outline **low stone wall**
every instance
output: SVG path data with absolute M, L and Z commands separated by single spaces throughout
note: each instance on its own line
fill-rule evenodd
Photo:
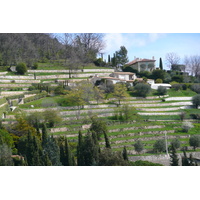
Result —
M 145 101 L 142 105 L 142 106 L 138 104 L 139 105 L 135 104 L 137 105 L 129 104 L 130 106 L 139 107 L 155 107 L 170 106 L 177 106 L 188 105 L 192 105 L 192 102 L 179 102 L 169 103 L 155 104 L 149 104 L 146 102 Z
M 166 126 L 164 125 L 157 125 L 153 126 L 149 126 L 137 127 L 132 127 L 122 128 L 109 130 L 110 134 L 112 132 L 121 132 L 129 130 L 133 130 L 146 129 L 150 129 L 163 128 Z M 117 138 L 120 136 L 110 136 L 110 138 Z M 128 134 L 127 133 L 126 136 L 132 136 L 132 133 Z M 121 135 L 120 137 L 124 137 L 125 135 Z M 139 134 L 141 133 L 137 133 L 137 135 Z M 134 132 L 133 134 L 135 134 Z M 152 134 L 152 131 L 151 132 Z
M 68 131 L 70 130 L 66 127 L 62 127 L 58 128 L 53 128 L 49 129 L 50 133 L 61 132 Z
M 6 96 L 4 97 L 10 96 L 22 94 L 24 94 L 25 91 L 2 91 L 1 94 L 1 96 Z
M 86 69 L 80 70 L 82 69 L 76 70 L 72 70 L 73 73 L 80 72 L 114 72 L 114 69 L 107 69 L 101 68 L 103 69 Z M 69 70 L 28 70 L 29 73 L 69 73 Z
M 32 76 L 19 76 L 21 75 L 17 76 L 11 76 L 3 75 L 5 76 L 0 76 L 0 79 L 7 79 L 18 80 L 16 79 L 20 80 L 19 79 L 23 80 L 26 79 L 31 80 L 29 79 L 34 79 L 34 78 L 33 74 Z
M 4 75 L 8 73 L 9 72 L 0 72 L 0 75 Z
M 155 111 L 169 111 L 178 110 L 181 108 L 179 107 L 174 107 L 170 108 L 140 108 L 136 110 L 146 111 L 150 111 L 148 112 Z
M 155 113 L 151 112 L 153 113 L 144 113 L 140 112 L 137 114 L 141 115 L 150 116 L 155 115 L 153 116 L 157 115 L 155 116 L 160 115 L 179 115 L 182 113 L 180 112 L 173 112 L 159 113 L 160 112 Z
M 19 87 L 28 87 L 32 85 L 30 84 L 1 84 L 0 82 L 0 87 L 8 88 L 9 86 L 9 88 L 12 87 L 12 88 Z
M 168 97 L 170 98 L 166 98 L 165 101 L 188 101 L 192 100 L 192 97 Z
M 42 82 L 40 80 L 0 80 L 0 83 L 13 83 L 13 82 L 14 81 L 14 83 L 38 83 Z

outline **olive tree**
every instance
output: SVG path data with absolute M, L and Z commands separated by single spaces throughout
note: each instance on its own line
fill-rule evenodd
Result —
M 200 135 L 194 135 L 190 137 L 189 142 L 190 146 L 193 146 L 193 149 L 196 150 L 196 147 L 200 147 Z
M 199 105 L 200 107 L 200 94 L 193 96 L 192 101 L 194 107 L 197 108 L 198 108 Z
M 133 145 L 134 147 L 136 152 L 139 153 L 143 151 L 144 147 L 144 146 L 140 140 L 139 140 Z
M 144 97 L 145 97 L 150 93 L 151 89 L 150 85 L 142 83 L 138 83 L 134 88 L 135 91 L 137 95 Z
M 153 147 L 153 151 L 157 153 L 162 152 L 166 150 L 165 141 L 164 139 L 159 139 L 161 140 L 157 140 L 154 144 Z

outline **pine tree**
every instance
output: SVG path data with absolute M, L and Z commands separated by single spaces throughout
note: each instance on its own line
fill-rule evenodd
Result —
M 176 149 L 173 144 L 171 148 L 172 150 L 172 151 L 170 155 L 171 161 L 170 165 L 173 166 L 178 166 L 179 165 L 178 162 L 179 161 L 178 157 L 176 153 Z
M 125 145 L 123 149 L 122 155 L 124 159 L 124 160 L 128 161 L 128 156 L 127 151 Z
M 160 58 L 159 63 L 159 67 L 162 71 L 163 69 L 162 58 Z

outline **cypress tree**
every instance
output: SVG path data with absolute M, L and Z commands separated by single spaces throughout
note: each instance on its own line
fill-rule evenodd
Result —
M 110 63 L 111 62 L 110 55 L 108 55 L 108 63 Z
M 52 163 L 50 159 L 49 158 L 48 154 L 46 153 L 45 152 L 44 159 L 44 166 L 52 166 Z
M 110 148 L 111 150 L 111 146 L 109 140 L 109 139 L 106 132 L 104 132 L 105 144 L 106 148 Z
M 69 145 L 67 137 L 65 139 L 65 162 L 66 166 L 73 166 L 73 162 L 72 155 L 70 148 L 70 145 Z
M 91 166 L 95 164 L 93 163 L 96 163 L 94 156 L 94 152 L 95 146 L 94 142 L 90 134 L 87 134 L 84 139 L 84 145 L 83 149 L 84 157 L 85 166 Z
M 127 151 L 125 146 L 124 146 L 122 154 L 124 160 L 128 161 L 128 156 Z
M 176 153 L 176 148 L 174 146 L 173 144 L 171 148 L 172 148 L 172 153 L 170 155 L 171 161 L 170 165 L 173 166 L 178 166 L 178 161 L 179 161 L 178 157 Z
M 52 136 L 50 137 L 48 137 L 47 140 L 46 144 L 44 145 L 43 150 L 47 153 L 50 160 L 53 166 L 59 166 L 61 165 L 60 158 L 60 149 L 58 144 L 57 139 Z
M 46 124 L 44 123 L 42 127 L 42 146 L 44 147 L 47 142 L 48 137 Z
M 84 148 L 83 144 L 84 146 L 83 141 L 83 137 L 81 131 L 79 130 L 78 140 L 77 151 L 77 165 L 80 166 L 84 166 L 85 162 L 84 164 L 84 154 L 83 149 L 84 151 L 83 146 Z
M 160 58 L 159 63 L 159 67 L 162 71 L 163 69 L 162 58 Z
M 185 150 L 183 150 L 184 157 L 183 155 L 182 160 L 182 166 L 190 166 L 187 156 Z

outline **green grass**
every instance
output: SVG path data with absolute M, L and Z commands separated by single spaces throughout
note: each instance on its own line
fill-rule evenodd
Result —
M 169 89 L 168 91 L 167 89 L 167 95 L 168 93 L 169 97 L 192 97 L 196 95 L 197 93 L 189 89 L 185 90 L 179 90 L 177 91 L 173 89 Z

